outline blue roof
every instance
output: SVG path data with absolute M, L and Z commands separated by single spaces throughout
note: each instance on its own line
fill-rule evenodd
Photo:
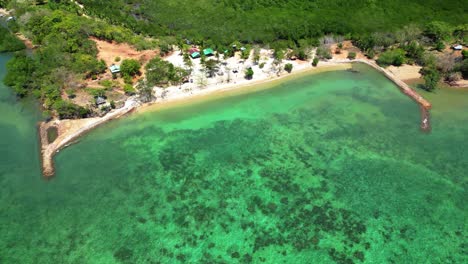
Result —
M 120 72 L 120 66 L 118 65 L 111 65 L 110 67 L 110 71 L 113 73 L 117 73 Z

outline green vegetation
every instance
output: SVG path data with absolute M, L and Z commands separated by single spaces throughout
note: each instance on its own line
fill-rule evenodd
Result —
M 18 24 L 24 34 L 40 47 L 31 54 L 17 53 L 7 66 L 8 72 L 4 82 L 13 88 L 19 97 L 34 95 L 44 102 L 45 109 L 54 112 L 61 118 L 76 118 L 88 115 L 90 111 L 73 104 L 71 101 L 67 101 L 60 96 L 62 90 L 75 89 L 79 84 L 79 80 L 86 78 L 96 79 L 96 75 L 105 72 L 107 67 L 104 61 L 96 59 L 97 53 L 96 43 L 88 38 L 92 36 L 110 41 L 135 43 L 143 41 L 143 37 L 137 36 L 128 29 L 110 25 L 102 21 L 96 21 L 68 12 L 65 4 L 52 4 L 41 6 L 30 6 L 10 0 L 9 6 L 14 5 L 18 16 Z M 126 61 L 123 68 L 125 74 L 133 75 L 138 73 L 140 67 L 133 61 Z M 8 39 L 10 34 L 2 34 L 2 39 Z
M 53 107 L 57 112 L 59 116 L 59 118 L 64 119 L 82 118 L 86 117 L 90 114 L 90 110 L 66 101 L 60 100 L 59 100 L 54 103 L 54 107 Z
M 80 0 L 81 8 L 72 1 L 35 1 L 1 0 L 0 6 L 15 10 L 16 21 L 8 23 L 9 29 L 0 28 L 0 51 L 12 51 L 24 49 L 24 45 L 11 32 L 21 32 L 39 46 L 31 55 L 17 53 L 9 64 L 5 82 L 12 87 L 20 97 L 34 95 L 42 101 L 46 111 L 58 114 L 59 106 L 73 103 L 61 97 L 65 90 L 77 90 L 81 80 L 89 78 L 95 79 L 108 68 L 104 62 L 96 59 L 97 49 L 90 37 L 111 41 L 129 43 L 139 50 L 158 47 L 162 56 L 171 52 L 176 45 L 186 52 L 189 43 L 223 52 L 231 56 L 243 46 L 242 58 L 248 58 L 253 47 L 254 63 L 258 65 L 260 58 L 258 48 L 263 45 L 274 49 L 275 65 L 279 66 L 284 58 L 306 59 L 311 46 L 318 47 L 316 57 L 312 65 L 316 66 L 319 59 L 331 59 L 329 43 L 338 43 L 341 50 L 343 40 L 349 39 L 369 57 L 379 56 L 378 63 L 383 66 L 410 63 L 425 64 L 424 58 L 428 50 L 442 50 L 446 45 L 456 42 L 467 44 L 468 40 L 467 9 L 457 1 L 418 0 L 412 1 L 357 0 L 353 1 L 323 0 L 308 1 L 296 0 L 210 0 L 198 1 L 164 0 L 157 1 L 143 0 L 114 0 L 111 4 L 107 1 Z M 147 67 L 147 85 L 167 86 L 182 83 L 186 78 L 188 72 L 156 57 Z M 456 62 L 451 68 L 435 66 L 440 78 L 453 79 L 460 75 L 466 78 L 466 60 Z M 133 76 L 138 75 L 141 67 L 137 60 L 124 60 L 121 64 L 122 77 L 127 85 L 133 84 Z M 218 69 L 218 62 L 207 60 L 203 55 L 201 59 L 208 75 L 212 76 Z M 68 107 L 67 111 L 77 110 L 75 115 L 64 114 L 60 116 L 80 116 L 83 111 L 77 107 Z M 431 83 L 437 80 L 431 70 L 426 72 Z M 183 56 L 187 66 L 191 68 L 191 61 L 187 54 Z M 248 70 L 245 78 L 251 78 L 254 74 Z
M 136 91 L 133 86 L 129 84 L 125 84 L 123 88 L 126 95 L 132 96 L 133 95 L 137 92 Z
M 219 61 L 215 60 L 208 60 L 207 62 L 206 60 L 204 67 L 205 65 L 205 70 L 207 74 L 210 78 L 214 76 L 215 74 L 219 69 Z
M 253 78 L 254 72 L 252 68 L 248 68 L 247 70 L 246 68 L 245 74 L 245 78 L 249 80 Z
M 320 59 L 331 59 L 332 57 L 331 53 L 329 48 L 325 46 L 321 46 L 317 48 L 316 56 Z
M 25 49 L 25 47 L 24 43 L 20 40 L 13 34 L 7 29 L 0 26 L 0 52 L 12 52 L 21 50 Z
M 462 53 L 463 59 L 467 59 L 468 57 L 468 50 L 463 50 Z
M 284 70 L 287 71 L 289 73 L 291 73 L 293 68 L 293 65 L 291 63 L 287 63 L 286 65 L 285 63 Z
M 182 83 L 184 79 L 188 74 L 183 68 L 175 67 L 172 63 L 162 60 L 159 56 L 149 61 L 145 68 L 146 68 L 146 73 L 147 85 L 154 86 L 154 85 L 163 86 L 167 86 L 171 84 L 178 84 Z
M 255 0 L 212 0 L 198 1 L 164 0 L 155 1 L 143 0 L 130 1 L 126 0 L 114 0 L 110 5 L 107 1 L 79 0 L 85 7 L 85 12 L 98 17 L 110 23 L 126 25 L 130 29 L 137 33 L 144 33 L 154 36 L 173 36 L 190 39 L 195 42 L 203 42 L 210 41 L 214 44 L 227 45 L 235 41 L 267 44 L 280 40 L 292 40 L 297 43 L 301 40 L 317 38 L 327 33 L 340 34 L 368 34 L 374 32 L 383 32 L 394 31 L 412 23 L 423 25 L 427 24 L 428 16 L 434 21 L 442 21 L 447 24 L 458 25 L 467 21 L 466 10 L 459 1 L 416 0 L 412 1 L 395 0 L 391 1 L 377 0 L 368 1 L 364 0 L 347 1 L 329 0 L 304 1 L 300 0 Z M 438 31 L 440 23 L 432 26 Z
M 308 58 L 308 56 L 304 50 L 305 49 L 301 49 L 297 52 L 297 56 L 299 60 L 307 60 Z
M 382 53 L 377 60 L 377 63 L 382 66 L 394 65 L 395 66 L 401 66 L 406 60 L 405 55 L 405 51 L 401 49 L 391 49 L 393 50 L 388 50 Z
M 319 62 L 319 58 L 317 57 L 316 57 L 313 59 L 312 66 L 316 67 L 317 66 Z
M 347 58 L 351 60 L 354 60 L 356 57 L 356 52 L 349 52 Z
M 465 58 L 460 67 L 460 70 L 463 76 L 463 78 L 468 79 L 468 58 Z
M 127 59 L 123 60 L 120 66 L 120 69 L 122 76 L 134 76 L 141 73 L 140 72 L 141 64 L 137 60 L 131 59 Z
M 434 90 L 437 86 L 437 85 L 441 78 L 439 71 L 432 65 L 425 67 L 422 70 L 423 77 L 425 82 L 424 87 L 424 89 L 430 91 Z

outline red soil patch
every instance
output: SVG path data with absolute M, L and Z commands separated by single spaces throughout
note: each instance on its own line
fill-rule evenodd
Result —
M 98 50 L 98 59 L 101 59 L 105 61 L 107 66 L 114 64 L 119 64 L 119 62 L 115 62 L 115 57 L 120 57 L 121 60 L 128 59 L 134 59 L 139 61 L 143 65 L 147 63 L 151 59 L 160 53 L 156 50 L 146 50 L 138 51 L 133 47 L 126 43 L 121 43 L 109 42 L 97 39 L 92 37 L 91 39 L 96 43 Z
M 338 44 L 335 44 L 331 45 L 330 50 L 332 54 L 334 59 L 345 59 L 347 58 L 349 53 L 351 52 L 355 52 L 356 54 L 356 59 L 366 59 L 365 55 L 358 48 L 353 45 L 351 41 L 343 41 L 342 44 L 343 45 L 341 49 L 338 48 Z M 336 52 L 340 51 L 339 52 L 339 53 Z

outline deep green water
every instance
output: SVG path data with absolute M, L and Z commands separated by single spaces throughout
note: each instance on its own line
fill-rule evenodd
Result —
M 468 96 L 466 92 L 441 91 L 427 96 L 434 102 L 432 134 L 424 134 L 419 131 L 419 111 L 417 106 L 397 90 L 395 86 L 373 70 L 360 66 L 360 74 L 343 71 L 313 75 L 282 84 L 272 89 L 138 115 L 112 122 L 85 136 L 80 143 L 66 149 L 56 156 L 57 176 L 49 182 L 42 180 L 34 125 L 38 118 L 30 108 L 16 102 L 7 88 L 0 86 L 0 263 L 467 263 L 467 220 L 468 129 Z M 0 67 L 4 67 L 6 57 L 1 57 Z

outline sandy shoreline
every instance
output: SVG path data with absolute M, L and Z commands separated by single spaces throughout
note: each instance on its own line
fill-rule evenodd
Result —
M 80 137 L 98 126 L 111 120 L 119 118 L 131 112 L 135 112 L 140 113 L 159 109 L 193 102 L 215 96 L 224 97 L 227 93 L 236 92 L 242 92 L 247 93 L 273 86 L 274 82 L 284 81 L 305 75 L 329 71 L 350 69 L 352 65 L 350 61 L 344 62 L 324 62 L 317 67 L 309 67 L 296 70 L 289 74 L 285 73 L 279 76 L 251 81 L 247 80 L 235 83 L 215 84 L 210 84 L 206 88 L 197 90 L 190 93 L 178 92 L 161 99 L 148 103 L 142 104 L 131 98 L 127 100 L 124 107 L 114 110 L 102 117 L 91 118 L 72 120 L 55 120 L 48 122 L 40 122 L 38 126 L 38 131 L 41 149 L 40 148 L 43 175 L 47 178 L 54 176 L 55 172 L 53 161 L 54 155 L 62 149 L 70 145 Z M 47 136 L 47 130 L 54 126 L 58 132 L 58 136 L 53 142 L 49 144 Z M 169 89 L 179 89 L 176 87 L 166 88 Z M 264 84 L 266 87 L 259 87 Z
M 41 149 L 41 155 L 42 171 L 45 178 L 52 177 L 55 173 L 53 162 L 53 156 L 63 148 L 73 143 L 79 137 L 100 125 L 109 121 L 123 116 L 131 112 L 139 105 L 135 100 L 132 99 L 127 101 L 124 107 L 112 111 L 103 117 L 90 118 L 74 120 L 56 120 L 48 122 L 40 122 L 38 126 Z M 58 137 L 51 143 L 48 142 L 47 130 L 52 127 L 56 128 L 58 132 Z
M 291 73 L 283 73 L 279 75 L 263 75 L 259 78 L 252 80 L 246 80 L 239 78 L 235 79 L 235 83 L 212 83 L 203 88 L 189 90 L 183 90 L 182 87 L 173 87 L 162 89 L 155 88 L 156 94 L 158 99 L 150 103 L 141 104 L 133 98 L 127 100 L 124 107 L 112 111 L 103 117 L 74 120 L 56 120 L 48 122 L 41 122 L 39 125 L 39 134 L 41 145 L 41 155 L 43 175 L 47 178 L 52 177 L 55 173 L 53 161 L 53 156 L 59 151 L 70 144 L 84 134 L 102 124 L 125 115 L 134 111 L 139 113 L 155 111 L 159 109 L 201 101 L 206 99 L 223 97 L 231 95 L 252 92 L 272 87 L 277 83 L 284 81 L 311 74 L 329 71 L 343 70 L 350 69 L 353 63 L 364 63 L 383 73 L 389 79 L 395 83 L 400 89 L 404 93 L 411 98 L 421 106 L 422 114 L 421 127 L 424 131 L 429 127 L 428 112 L 432 105 L 414 91 L 405 83 L 388 70 L 382 68 L 375 63 L 366 59 L 358 59 L 351 61 L 347 59 L 333 59 L 328 61 L 319 63 L 317 67 L 312 67 L 308 61 L 301 64 L 295 63 L 295 70 Z M 56 140 L 49 144 L 47 137 L 47 129 L 50 127 L 56 127 L 58 131 L 58 136 Z M 160 94 L 165 91 L 171 91 L 164 96 Z M 423 115 L 427 120 L 423 122 Z
M 288 74 L 284 74 L 280 76 L 267 79 L 263 79 L 252 81 L 248 81 L 240 83 L 232 83 L 213 85 L 197 91 L 193 93 L 181 93 L 162 99 L 158 99 L 152 103 L 143 104 L 135 110 L 135 113 L 151 112 L 163 108 L 167 108 L 179 105 L 184 105 L 201 101 L 220 98 L 228 96 L 241 95 L 239 94 L 250 93 L 270 88 L 277 84 L 301 77 L 330 71 L 348 70 L 353 66 L 351 61 L 346 62 L 325 62 L 318 67 L 313 67 L 301 69 Z

